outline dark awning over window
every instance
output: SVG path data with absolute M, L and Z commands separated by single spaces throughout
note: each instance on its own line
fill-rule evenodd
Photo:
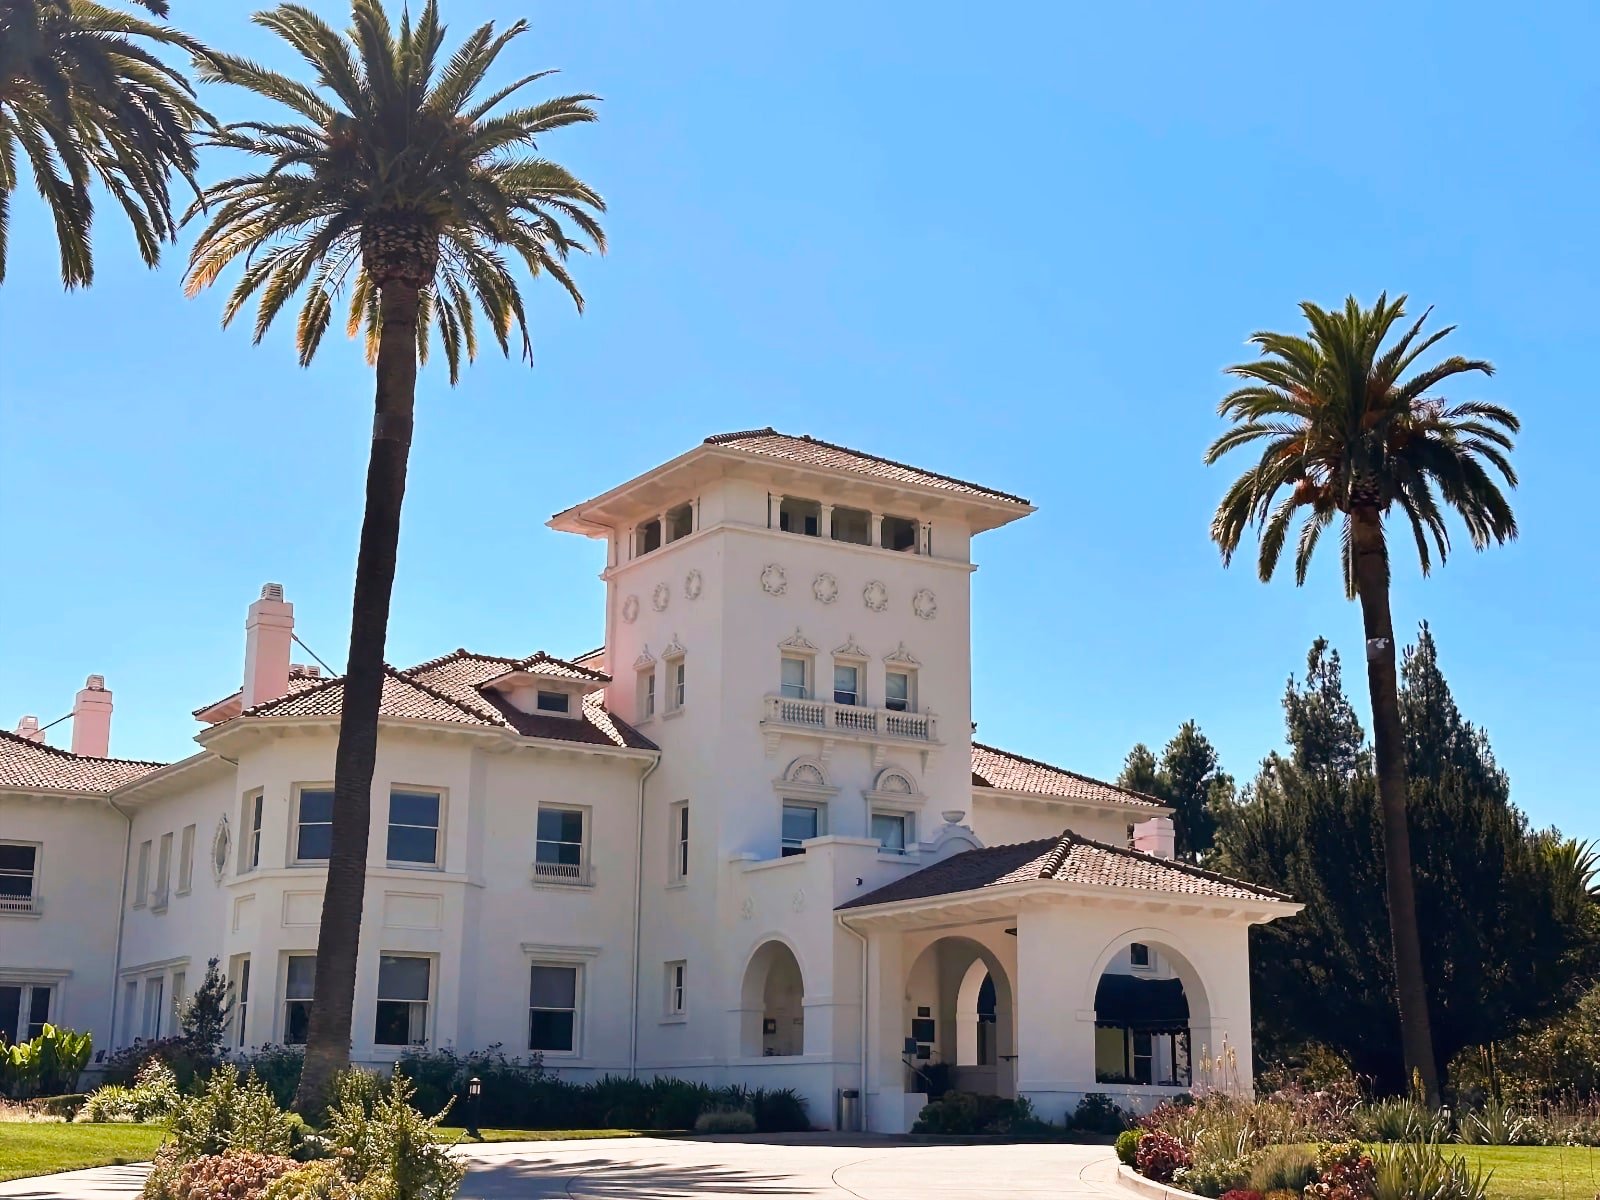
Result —
M 1177 979 L 1162 980 L 1107 973 L 1101 976 L 1097 989 L 1095 1003 L 1097 1023 L 1150 1030 L 1179 1029 L 1187 1026 L 1190 1012 L 1181 981 Z

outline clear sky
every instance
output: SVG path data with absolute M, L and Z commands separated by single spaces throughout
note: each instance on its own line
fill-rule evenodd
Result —
M 534 20 L 504 74 L 560 65 L 565 87 L 604 95 L 602 123 L 561 133 L 544 147 L 608 196 L 612 254 L 577 266 L 591 306 L 581 319 L 537 286 L 535 368 L 485 357 L 453 391 L 437 366 L 423 372 L 388 657 L 403 665 L 462 645 L 499 653 L 578 653 L 601 637 L 600 547 L 543 527 L 549 514 L 680 453 L 708 434 L 771 423 L 1028 495 L 1039 513 L 976 543 L 974 705 L 983 739 L 1109 777 L 1134 741 L 1160 742 L 1195 716 L 1238 776 L 1281 741 L 1280 692 L 1318 633 L 1343 650 L 1352 693 L 1365 708 L 1358 613 L 1339 588 L 1334 541 L 1307 588 L 1257 582 L 1249 562 L 1224 571 L 1207 533 L 1227 472 L 1202 466 L 1228 364 L 1255 328 L 1300 328 L 1296 302 L 1403 291 L 1459 327 L 1452 348 L 1494 360 L 1500 373 L 1465 390 L 1520 412 L 1520 542 L 1479 556 L 1466 547 L 1427 582 L 1401 550 L 1393 600 L 1398 630 L 1431 620 L 1457 701 L 1489 731 L 1518 801 L 1537 822 L 1600 836 L 1592 771 L 1599 575 L 1587 485 L 1600 432 L 1593 368 L 1600 297 L 1600 78 L 1593 68 L 1600 13 L 1593 5 L 750 4 L 546 4 L 533 0 L 444 0 L 455 37 L 483 18 Z M 288 323 L 253 348 L 248 326 L 220 330 L 221 291 L 186 301 L 178 284 L 184 244 L 159 273 L 146 272 L 105 204 L 93 290 L 63 295 L 43 210 L 27 195 L 14 213 L 8 282 L 0 290 L 0 721 L 63 715 L 87 672 L 104 673 L 115 692 L 114 754 L 167 759 L 193 751 L 191 709 L 238 687 L 246 606 L 266 579 L 284 582 L 305 641 L 336 665 L 344 654 L 373 385 L 358 350 L 331 334 L 312 370 L 295 366 Z M 233 0 L 172 0 L 173 20 L 215 45 L 297 68 Z M 263 112 L 215 90 L 204 99 L 228 118 Z M 341 3 L 311 0 L 342 26 Z

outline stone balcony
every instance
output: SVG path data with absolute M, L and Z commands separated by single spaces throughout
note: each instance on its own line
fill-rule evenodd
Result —
M 22 895 L 0 894 L 0 915 L 35 916 L 41 915 L 42 909 L 40 898 L 36 895 Z
M 842 740 L 866 743 L 874 747 L 875 765 L 881 765 L 882 751 L 892 746 L 906 746 L 926 750 L 940 745 L 935 714 L 928 712 L 915 712 L 769 694 L 765 699 L 761 726 L 769 755 L 775 751 L 778 739 L 785 734 L 816 737 L 825 740 L 822 757 L 826 758 L 832 742 Z

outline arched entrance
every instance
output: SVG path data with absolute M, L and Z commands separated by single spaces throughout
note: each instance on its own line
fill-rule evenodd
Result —
M 1098 977 L 1094 994 L 1096 1082 L 1101 1083 L 1189 1088 L 1193 1084 L 1194 1025 L 1205 1021 L 1204 991 L 1184 956 L 1156 940 L 1129 940 L 1112 954 Z
M 1008 971 L 993 950 L 973 938 L 953 936 L 938 939 L 925 948 L 910 967 L 906 987 L 905 1035 L 910 1067 L 907 1091 L 939 1090 L 941 1086 L 992 1095 L 1014 1096 L 1014 1063 L 1015 1013 L 1014 992 Z
M 792 950 L 785 943 L 774 940 L 762 944 L 752 956 L 745 972 L 741 997 L 742 1020 L 740 1053 L 746 1057 L 789 1057 L 804 1053 L 804 987 L 802 970 Z

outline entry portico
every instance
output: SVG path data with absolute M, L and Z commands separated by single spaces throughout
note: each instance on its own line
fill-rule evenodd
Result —
M 1124 1107 L 1141 1108 L 1198 1082 L 1219 1088 L 1247 1087 L 1251 1079 L 1248 927 L 1299 911 L 1287 897 L 1178 862 L 1088 839 L 1069 830 L 1056 838 L 964 851 L 839 907 L 840 923 L 865 938 L 867 958 L 865 1076 L 869 1119 L 875 1132 L 907 1130 L 924 1103 L 931 1066 L 948 1063 L 951 1087 L 1031 1099 L 1040 1112 L 1058 1119 L 1090 1091 L 1106 1093 Z M 1181 1031 L 1166 1017 L 1158 1039 L 1142 1014 L 1105 1011 L 1141 989 L 1182 998 Z M 1104 989 L 1102 981 L 1115 975 L 1122 986 Z

